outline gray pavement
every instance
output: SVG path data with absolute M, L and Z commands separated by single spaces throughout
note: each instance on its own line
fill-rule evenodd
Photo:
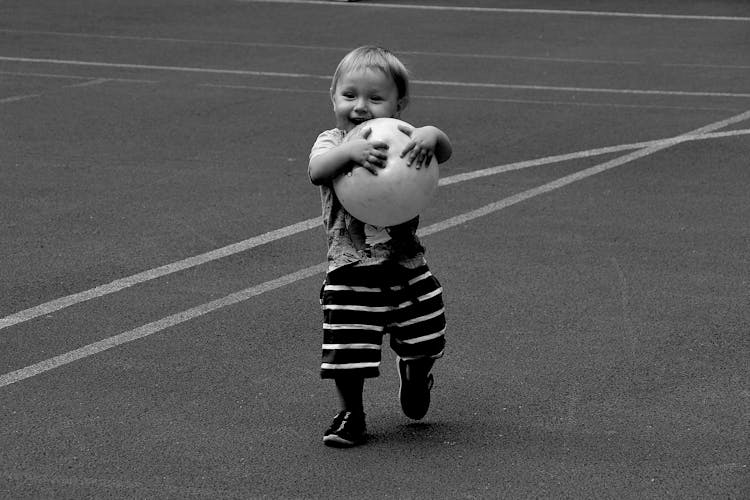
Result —
M 0 201 L 0 319 L 43 305 L 48 309 L 0 330 L 0 498 L 748 498 L 750 275 L 748 271 L 750 122 L 749 7 L 743 2 L 623 2 L 418 1 L 409 9 L 371 1 L 357 4 L 167 0 L 149 1 L 0 2 Z M 318 131 L 332 127 L 326 80 L 347 49 L 365 43 L 382 43 L 400 54 L 413 71 L 414 95 L 406 121 L 437 124 L 451 136 L 455 152 L 442 178 L 528 160 L 526 167 L 444 185 L 423 217 L 429 261 L 445 288 L 449 322 L 449 351 L 436 367 L 433 406 L 425 421 L 413 423 L 399 413 L 393 355 L 385 350 L 382 377 L 366 385 L 370 443 L 352 451 L 323 448 L 320 435 L 337 409 L 332 386 L 317 378 L 321 317 L 317 303 L 325 241 L 321 229 L 294 226 L 319 215 L 318 193 L 305 177 L 306 155 Z M 57 309 L 51 301 L 146 272 L 140 282 Z M 638 145 L 711 126 L 699 141 Z M 174 266 L 217 249 L 228 249 L 200 265 Z M 569 175 L 608 165 L 613 168 L 572 181 Z M 419 9 L 428 6 L 479 7 L 485 11 Z M 559 8 L 592 12 L 574 15 L 548 11 Z M 560 163 L 553 156 L 582 152 Z M 605 11 L 650 14 L 605 16 Z M 163 276 L 151 270 L 173 265 Z M 227 247 L 245 241 L 245 251 Z

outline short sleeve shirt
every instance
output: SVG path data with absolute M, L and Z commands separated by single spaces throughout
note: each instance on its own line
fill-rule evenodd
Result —
M 345 265 L 371 265 L 392 262 L 408 268 L 414 268 L 424 264 L 424 249 L 416 233 L 419 223 L 419 216 L 400 225 L 389 227 L 380 227 L 367 224 L 353 217 L 341 204 L 334 191 L 332 183 L 323 183 L 320 187 L 323 221 L 324 228 L 327 234 L 329 271 Z M 339 129 L 331 129 L 321 133 L 313 145 L 310 155 L 310 159 L 322 154 L 344 142 L 345 132 Z

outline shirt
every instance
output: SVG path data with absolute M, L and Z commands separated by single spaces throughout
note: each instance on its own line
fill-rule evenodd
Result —
M 320 184 L 323 225 L 327 235 L 328 252 L 327 257 L 330 271 L 345 265 L 372 265 L 393 262 L 408 268 L 414 268 L 425 264 L 424 254 L 425 250 L 416 234 L 419 223 L 419 216 L 400 225 L 389 227 L 377 227 L 360 221 L 347 212 L 340 202 L 331 183 Z M 343 143 L 346 133 L 339 129 L 332 129 L 323 132 L 319 135 L 310 152 L 311 159 Z

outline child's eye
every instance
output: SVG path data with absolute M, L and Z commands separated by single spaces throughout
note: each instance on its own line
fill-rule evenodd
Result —
M 372 101 L 377 102 L 381 102 L 383 99 L 379 96 L 372 96 L 371 99 Z

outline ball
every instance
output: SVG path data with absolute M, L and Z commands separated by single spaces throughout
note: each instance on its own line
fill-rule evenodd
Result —
M 411 138 L 399 129 L 399 124 L 413 130 L 411 125 L 401 120 L 390 118 L 377 118 L 364 122 L 353 129 L 345 136 L 345 141 L 360 137 L 362 129 L 371 128 L 368 140 L 385 142 L 388 146 L 386 166 L 375 175 L 364 168 L 356 168 L 337 177 L 333 183 L 334 190 L 343 207 L 354 217 L 366 223 L 378 226 L 393 226 L 409 221 L 421 213 L 429 203 L 437 188 L 439 177 L 437 161 L 433 158 L 430 164 L 417 169 L 414 165 L 407 166 L 406 159 L 399 156 Z

